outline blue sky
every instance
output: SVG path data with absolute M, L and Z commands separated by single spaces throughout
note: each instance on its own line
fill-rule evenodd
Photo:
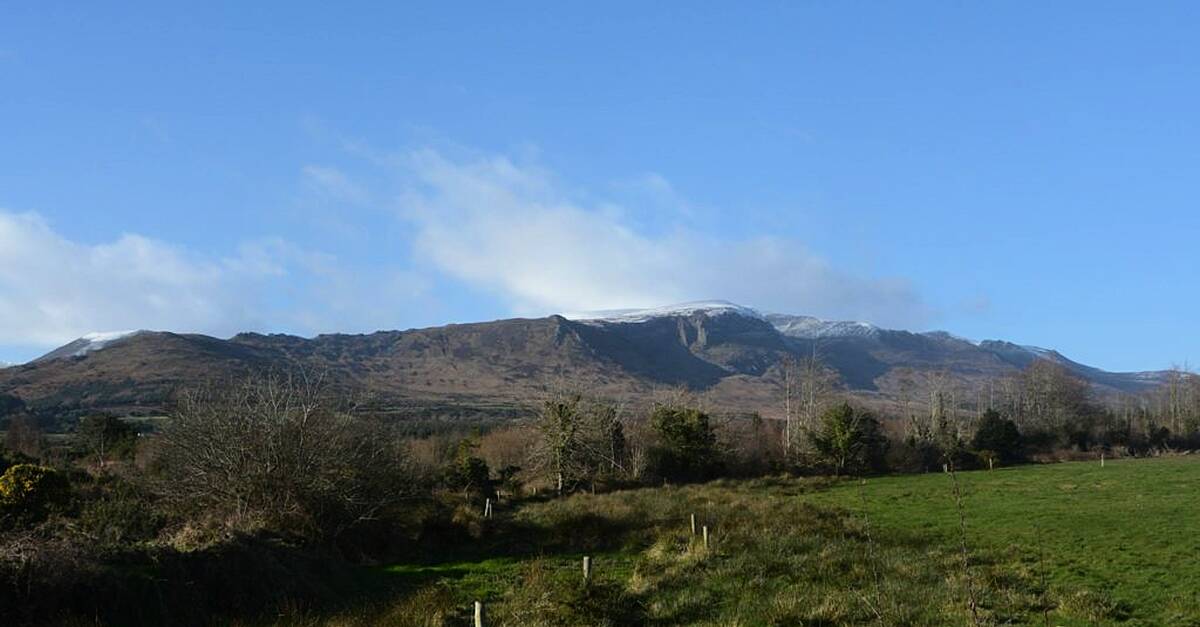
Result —
M 1078 360 L 1110 369 L 1153 369 L 1200 358 L 1195 281 L 1200 189 L 1200 42 L 1193 34 L 1200 7 L 1186 3 L 602 3 L 254 3 L 212 3 L 183 7 L 152 3 L 118 9 L 37 3 L 0 8 L 0 360 L 22 361 L 89 331 L 152 328 L 228 335 L 243 329 L 300 333 L 351 332 L 722 297 L 753 307 L 1051 346 Z

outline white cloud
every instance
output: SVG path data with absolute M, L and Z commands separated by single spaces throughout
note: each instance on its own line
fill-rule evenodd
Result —
M 38 214 L 0 211 L 0 347 L 53 347 L 90 332 L 141 328 L 226 335 L 249 329 L 301 333 L 369 331 L 415 323 L 437 324 L 465 312 L 447 311 L 436 299 L 456 294 L 435 282 L 439 275 L 492 292 L 517 315 L 541 315 L 557 312 L 650 306 L 689 300 L 721 298 L 766 310 L 865 320 L 904 328 L 925 324 L 929 311 L 913 288 L 904 280 L 856 276 L 837 269 L 799 242 L 781 237 L 734 238 L 694 227 L 688 204 L 664 177 L 650 174 L 637 183 L 652 196 L 646 203 L 597 198 L 557 180 L 549 170 L 501 156 L 454 159 L 426 149 L 370 164 L 401 167 L 402 215 L 418 266 L 416 270 L 380 263 L 345 263 L 335 255 L 312 251 L 276 237 L 245 242 L 228 254 L 200 253 L 133 233 L 102 243 L 76 241 L 63 236 Z M 387 196 L 387 188 L 370 190 L 339 170 L 312 166 L 302 169 L 306 180 L 328 197 L 359 203 L 357 221 L 381 235 L 367 241 L 382 246 L 394 241 L 380 222 L 374 200 Z
M 222 324 L 229 308 L 223 281 L 228 270 L 218 262 L 197 259 L 161 242 L 129 233 L 106 245 L 83 245 L 61 237 L 37 214 L 17 214 L 0 211 L 0 343 L 46 345 L 61 343 L 91 331 L 125 328 L 164 328 L 209 329 Z
M 415 228 L 415 254 L 451 276 L 496 293 L 522 314 L 651 306 L 686 300 L 723 298 L 765 310 L 864 320 L 895 326 L 917 326 L 925 323 L 930 312 L 912 286 L 902 279 L 861 277 L 837 270 L 798 241 L 774 236 L 734 239 L 692 229 L 676 220 L 687 215 L 674 212 L 674 227 L 649 233 L 636 227 L 647 222 L 630 209 L 601 201 L 580 200 L 541 167 L 520 165 L 502 155 L 452 161 L 434 150 L 414 151 L 401 160 L 407 176 L 416 181 L 401 199 L 402 212 Z M 675 194 L 668 181 L 657 176 L 654 187 Z
M 206 333 L 224 336 L 247 330 L 287 331 L 291 332 L 366 331 L 395 326 L 396 302 L 410 302 L 424 293 L 424 284 L 400 271 L 383 268 L 352 273 L 332 255 L 309 251 L 277 238 L 244 242 L 231 257 L 200 256 L 175 245 L 129 233 L 109 243 L 85 244 L 61 236 L 38 214 L 0 211 L 0 346 L 54 347 L 90 332 L 120 329 L 146 329 Z

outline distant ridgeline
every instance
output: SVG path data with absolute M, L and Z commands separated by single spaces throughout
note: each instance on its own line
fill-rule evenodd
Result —
M 666 388 L 681 387 L 703 392 L 718 409 L 779 414 L 784 364 L 815 356 L 835 374 L 846 392 L 878 402 L 892 402 L 923 387 L 931 376 L 948 377 L 965 389 L 980 389 L 984 382 L 1014 373 L 1039 360 L 1055 363 L 1091 384 L 1098 393 L 1135 393 L 1155 387 L 1167 378 L 1164 372 L 1112 373 L 1076 363 L 1053 351 L 1000 341 L 973 342 L 942 331 L 921 333 L 884 329 L 862 322 L 827 321 L 805 316 L 766 314 L 721 300 L 641 310 L 624 310 L 488 322 L 358 335 L 334 334 L 312 338 L 244 333 L 225 340 L 196 334 L 143 331 L 89 334 L 25 365 L 0 369 L 0 393 L 19 397 L 32 411 L 70 413 L 98 410 L 129 413 L 161 411 L 179 387 L 224 380 L 259 371 L 298 368 L 321 373 L 338 387 L 364 392 L 389 411 L 405 415 L 516 415 L 553 382 L 570 381 L 601 395 L 649 403 Z

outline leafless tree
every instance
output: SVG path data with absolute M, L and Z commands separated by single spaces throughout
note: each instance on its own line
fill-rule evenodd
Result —
M 335 401 L 325 393 L 323 378 L 301 371 L 252 377 L 225 385 L 210 385 L 185 391 L 161 437 L 160 459 L 165 479 L 160 487 L 164 497 L 179 507 L 210 512 L 237 523 L 258 522 L 325 537 L 334 537 L 356 524 L 371 519 L 402 496 L 405 487 L 401 447 L 374 422 L 338 411 Z
M 11 418 L 5 434 L 5 445 L 11 451 L 19 453 L 27 457 L 37 459 L 41 457 L 44 440 L 44 435 L 35 419 L 25 414 L 21 414 Z
M 838 379 L 837 373 L 825 364 L 815 346 L 810 354 L 800 359 L 798 367 L 799 381 L 799 396 L 800 400 L 799 415 L 800 427 L 807 433 L 816 428 L 821 414 L 831 401 Z M 801 435 L 793 433 L 794 438 Z
M 614 472 L 624 469 L 625 445 L 624 430 L 619 407 L 611 403 L 587 398 L 580 392 L 561 388 L 550 392 L 542 402 L 537 422 L 539 437 L 531 452 L 530 459 L 533 470 L 548 473 L 560 494 L 580 482 L 594 482 L 598 476 L 607 470 Z
M 781 366 L 783 380 L 784 408 L 785 420 L 783 438 L 784 457 L 790 455 L 793 438 L 792 426 L 793 422 L 793 399 L 795 374 L 797 369 L 797 361 L 794 356 L 789 354 L 782 359 Z

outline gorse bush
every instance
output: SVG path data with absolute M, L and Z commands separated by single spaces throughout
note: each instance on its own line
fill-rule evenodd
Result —
M 68 480 L 58 472 L 50 468 L 29 464 L 18 464 L 8 468 L 0 477 L 0 518 L 12 524 L 40 522 L 52 513 L 64 509 L 69 502 L 71 492 Z

